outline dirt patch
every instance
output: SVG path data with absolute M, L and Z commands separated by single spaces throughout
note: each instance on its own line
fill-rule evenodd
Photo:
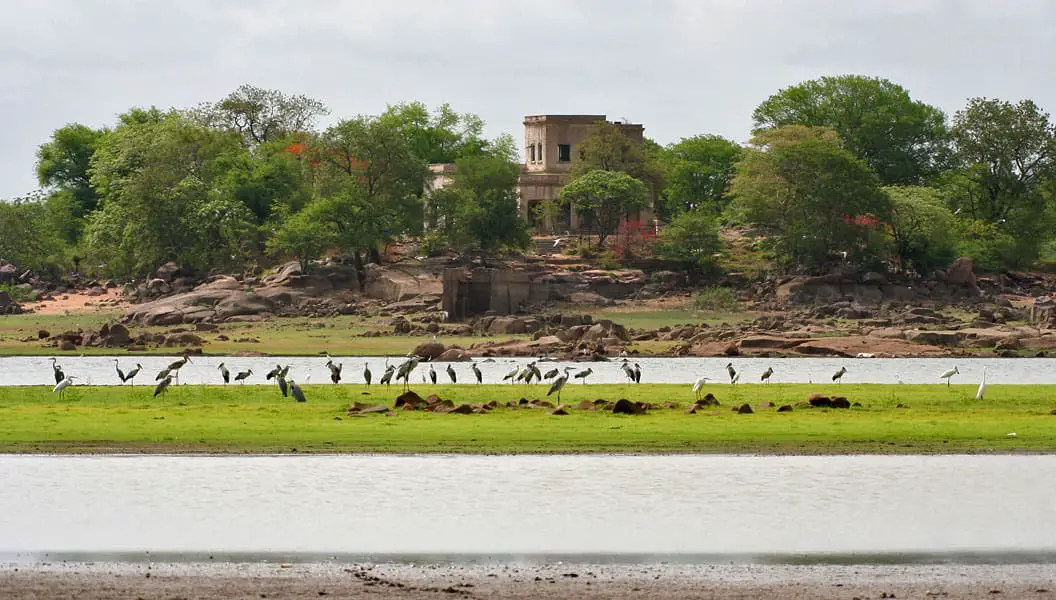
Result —
M 90 295 L 78 292 L 72 292 L 55 296 L 54 299 L 46 300 L 23 304 L 24 308 L 40 315 L 60 315 L 69 313 L 80 312 L 90 313 L 95 312 L 106 312 L 118 310 L 126 310 L 131 304 L 120 290 L 111 289 L 102 295 Z

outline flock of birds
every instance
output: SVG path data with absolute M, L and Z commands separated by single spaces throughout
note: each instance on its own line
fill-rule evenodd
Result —
M 537 360 L 522 366 L 515 366 L 502 377 L 502 382 L 529 384 L 551 382 L 547 396 L 556 394 L 559 401 L 561 392 L 570 379 L 585 383 L 594 372 L 592 367 L 579 370 L 571 366 L 550 369 L 544 373 L 540 368 Z M 396 366 L 387 359 L 378 384 L 388 386 L 402 381 L 405 390 L 409 389 L 411 377 L 423 360 L 417 356 L 411 356 Z M 303 390 L 289 375 L 291 365 L 277 365 L 265 375 L 266 380 L 275 382 L 284 398 L 291 396 L 298 402 L 306 402 Z M 179 371 L 192 361 L 187 353 L 156 374 L 155 379 L 154 398 L 165 393 L 173 382 L 179 384 Z M 55 358 L 50 358 L 55 384 L 53 391 L 62 397 L 67 389 L 72 386 L 76 377 L 65 373 Z M 222 361 L 217 367 L 224 385 L 234 382 L 242 384 L 253 375 L 252 369 L 236 372 L 234 377 Z M 619 366 L 630 383 L 640 384 L 642 379 L 642 366 L 624 359 Z M 118 360 L 114 359 L 116 373 L 122 385 L 126 383 L 132 384 L 143 368 L 139 363 L 126 372 L 122 369 Z M 335 361 L 326 353 L 326 365 L 332 384 L 339 384 L 342 379 L 343 364 Z M 429 362 L 429 368 L 421 373 L 423 383 L 438 384 L 439 376 L 433 364 Z M 692 391 L 699 400 L 706 384 L 714 379 L 703 375 L 692 384 Z M 730 361 L 725 366 L 730 384 L 738 384 L 741 375 Z M 981 401 L 985 396 L 987 370 L 984 366 L 982 380 L 974 397 Z M 938 377 L 949 385 L 953 377 L 960 374 L 959 367 L 955 366 Z M 472 362 L 470 368 L 477 384 L 483 384 L 484 376 L 477 363 Z M 458 383 L 458 374 L 452 364 L 447 364 L 445 372 L 452 385 Z M 832 382 L 841 383 L 848 370 L 844 365 L 831 375 Z M 373 374 L 368 363 L 364 364 L 363 379 L 368 388 L 373 382 Z M 760 383 L 769 384 L 774 374 L 773 367 L 769 367 L 760 375 Z M 311 376 L 310 372 L 304 380 L 309 384 Z M 903 382 L 896 374 L 897 383 Z M 494 362 L 493 358 L 483 362 Z

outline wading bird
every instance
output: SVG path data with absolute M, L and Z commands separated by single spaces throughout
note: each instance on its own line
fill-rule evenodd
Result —
M 152 397 L 156 397 L 161 394 L 166 392 L 173 380 L 173 377 L 170 375 L 166 375 L 157 385 L 154 390 Z
M 471 364 L 471 368 L 478 384 L 482 384 L 482 373 L 476 363 Z
M 950 383 L 953 376 L 959 374 L 958 366 L 955 366 L 954 368 L 946 371 L 940 375 L 940 379 L 945 379 L 949 388 Z
M 273 369 L 266 373 L 266 380 L 270 380 L 280 375 L 282 371 L 282 366 L 277 364 Z
M 253 374 L 252 370 L 248 368 L 248 370 L 237 373 L 234 379 L 238 383 L 243 384 L 245 380 Z
M 516 366 L 511 370 L 503 377 L 503 382 L 508 380 L 512 383 L 510 384 L 514 383 L 514 379 L 517 377 L 520 372 L 520 368 Z
M 732 362 L 729 362 L 725 367 L 727 371 L 731 383 L 733 383 L 737 376 L 737 372 L 733 366 Z
M 155 381 L 159 381 L 167 377 L 171 374 L 171 370 L 169 368 L 165 368 L 158 373 L 155 378 Z
M 275 377 L 277 385 L 283 397 L 288 397 L 288 386 L 287 381 L 285 377 L 281 375 L 276 375 Z
M 340 382 L 343 368 L 343 363 L 335 363 L 331 360 L 328 360 L 327 365 L 330 371 L 330 378 L 333 384 L 337 384 Z
M 124 375 L 124 381 L 131 382 L 131 385 L 134 386 L 134 379 L 139 373 L 142 369 L 142 365 L 137 362 L 135 367 Z
M 306 402 L 305 396 L 300 386 L 296 382 L 291 379 L 288 383 L 289 387 L 290 394 L 294 397 L 297 402 Z
M 383 384 L 387 386 L 391 386 L 391 382 L 396 370 L 395 366 L 388 365 L 379 382 L 379 384 Z
M 774 371 L 772 367 L 768 367 L 762 374 L 760 379 L 762 382 L 769 383 Z
M 64 397 L 66 389 L 73 385 L 73 381 L 75 378 L 73 375 L 65 377 L 54 386 L 53 392 L 58 393 L 60 397 L 60 399 Z
M 842 383 L 842 378 L 847 372 L 846 366 L 841 366 L 841 368 L 832 375 L 832 381 Z
M 706 382 L 712 380 L 704 375 L 696 380 L 692 387 L 692 390 L 695 395 L 696 399 L 700 399 L 701 392 Z
M 428 373 L 429 379 L 434 386 L 437 382 L 437 374 L 432 364 L 430 364 Z
M 117 373 L 118 377 L 123 385 L 125 381 L 125 373 L 121 370 L 118 359 L 112 359 L 115 364 L 115 369 Z
M 185 352 L 181 358 L 169 364 L 167 368 L 169 372 L 174 374 L 174 380 L 178 385 L 179 379 L 179 372 L 187 363 L 191 362 L 190 360 L 189 353 Z
M 574 379 L 582 379 L 585 385 L 587 379 L 593 372 L 592 368 L 586 368 L 588 369 L 579 372 L 575 374 Z
M 628 379 L 633 383 L 635 379 L 635 373 L 633 368 L 626 359 L 621 363 L 621 368 Z
M 571 367 L 567 367 L 563 373 L 553 381 L 547 395 L 548 397 L 556 392 L 559 405 L 561 401 L 561 391 L 568 381 Z
M 544 374 L 544 380 L 550 380 L 556 377 L 560 374 L 560 370 L 558 368 L 553 368 Z
M 986 390 L 986 380 L 987 368 L 984 366 L 982 379 L 977 391 L 975 398 L 977 400 L 983 400 Z
M 634 367 L 634 382 L 639 385 L 641 381 L 641 368 L 639 364 L 635 362 Z
M 449 364 L 446 368 L 446 372 L 452 384 L 457 384 L 457 375 L 452 365 Z
M 54 380 L 56 385 L 60 384 L 65 378 L 65 375 L 62 369 L 58 364 L 56 358 L 52 357 L 50 360 L 53 371 Z
M 420 360 L 417 356 L 413 356 L 401 364 L 397 370 L 396 377 L 397 380 L 403 380 L 405 389 L 409 387 L 409 378 L 420 362 Z
M 222 361 L 217 367 L 221 374 L 223 381 L 226 386 L 230 381 L 230 372 Z
M 372 373 L 369 367 L 369 364 L 364 364 L 364 369 L 363 374 L 365 383 L 368 388 L 371 384 L 372 380 Z

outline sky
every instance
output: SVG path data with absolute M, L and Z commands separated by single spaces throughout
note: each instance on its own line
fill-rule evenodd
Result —
M 529 114 L 595 113 L 644 124 L 646 135 L 663 144 L 706 132 L 745 142 L 750 136 L 752 109 L 781 88 L 824 75 L 857 74 L 888 78 L 908 88 L 914 97 L 953 114 L 971 97 L 1030 98 L 1047 110 L 1056 110 L 1056 2 L 1037 0 L 545 0 L 511 2 L 506 0 L 178 0 L 0 0 L 0 128 L 6 140 L 0 147 L 0 199 L 35 190 L 35 152 L 53 130 L 73 121 L 95 127 L 113 124 L 115 116 L 134 106 L 185 107 L 222 98 L 243 83 L 314 97 L 326 103 L 332 114 L 319 125 L 357 114 L 378 114 L 389 104 L 416 100 L 482 116 L 489 138 L 507 132 L 523 140 L 522 116 Z

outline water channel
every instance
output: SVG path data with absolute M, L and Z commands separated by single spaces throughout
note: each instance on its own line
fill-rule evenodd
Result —
M 703 561 L 782 555 L 877 555 L 889 557 L 967 553 L 1056 555 L 1056 456 L 436 456 L 258 456 L 254 457 L 158 456 L 11 456 L 0 457 L 0 555 L 31 559 L 45 553 L 114 553 L 120 555 L 216 552 L 234 554 L 274 553 L 391 556 L 473 555 L 478 556 L 690 556 Z
M 956 366 L 961 373 L 953 378 L 954 383 L 978 384 L 986 368 L 988 384 L 1056 384 L 1056 358 L 915 358 L 893 359 L 795 358 L 633 358 L 643 372 L 642 383 L 691 383 L 701 376 L 708 376 L 718 383 L 729 383 L 725 365 L 730 362 L 741 375 L 740 383 L 758 383 L 762 372 L 773 366 L 773 383 L 819 383 L 831 381 L 831 375 L 843 365 L 848 369 L 843 381 L 847 383 L 942 383 L 938 375 Z M 194 357 L 180 372 L 180 384 L 222 384 L 217 366 L 223 361 L 232 374 L 247 370 L 254 371 L 246 383 L 267 383 L 264 375 L 277 364 L 291 365 L 290 376 L 300 383 L 329 383 L 329 374 L 324 357 L 204 357 Z M 50 356 L 12 356 L 0 358 L 0 386 L 54 385 Z M 76 376 L 76 385 L 118 385 L 114 357 L 99 356 L 65 357 L 57 359 L 65 373 Z M 547 361 L 541 364 L 542 371 L 570 366 L 577 371 L 589 368 L 593 370 L 588 383 L 627 383 L 618 359 L 608 362 L 572 363 Z M 364 366 L 369 365 L 376 383 L 387 362 L 398 365 L 405 357 L 335 357 L 335 361 L 343 364 L 343 383 L 362 383 Z M 135 381 L 138 385 L 152 385 L 156 374 L 175 359 L 170 356 L 129 356 L 120 358 L 120 367 L 127 372 L 138 363 L 144 367 Z M 501 383 L 505 373 L 534 359 L 527 358 L 476 359 L 486 383 Z M 475 381 L 468 363 L 437 363 L 433 366 L 441 383 L 449 383 L 446 369 L 448 364 L 454 367 L 459 384 Z M 412 377 L 412 383 L 421 383 L 429 369 L 429 363 L 422 363 Z

